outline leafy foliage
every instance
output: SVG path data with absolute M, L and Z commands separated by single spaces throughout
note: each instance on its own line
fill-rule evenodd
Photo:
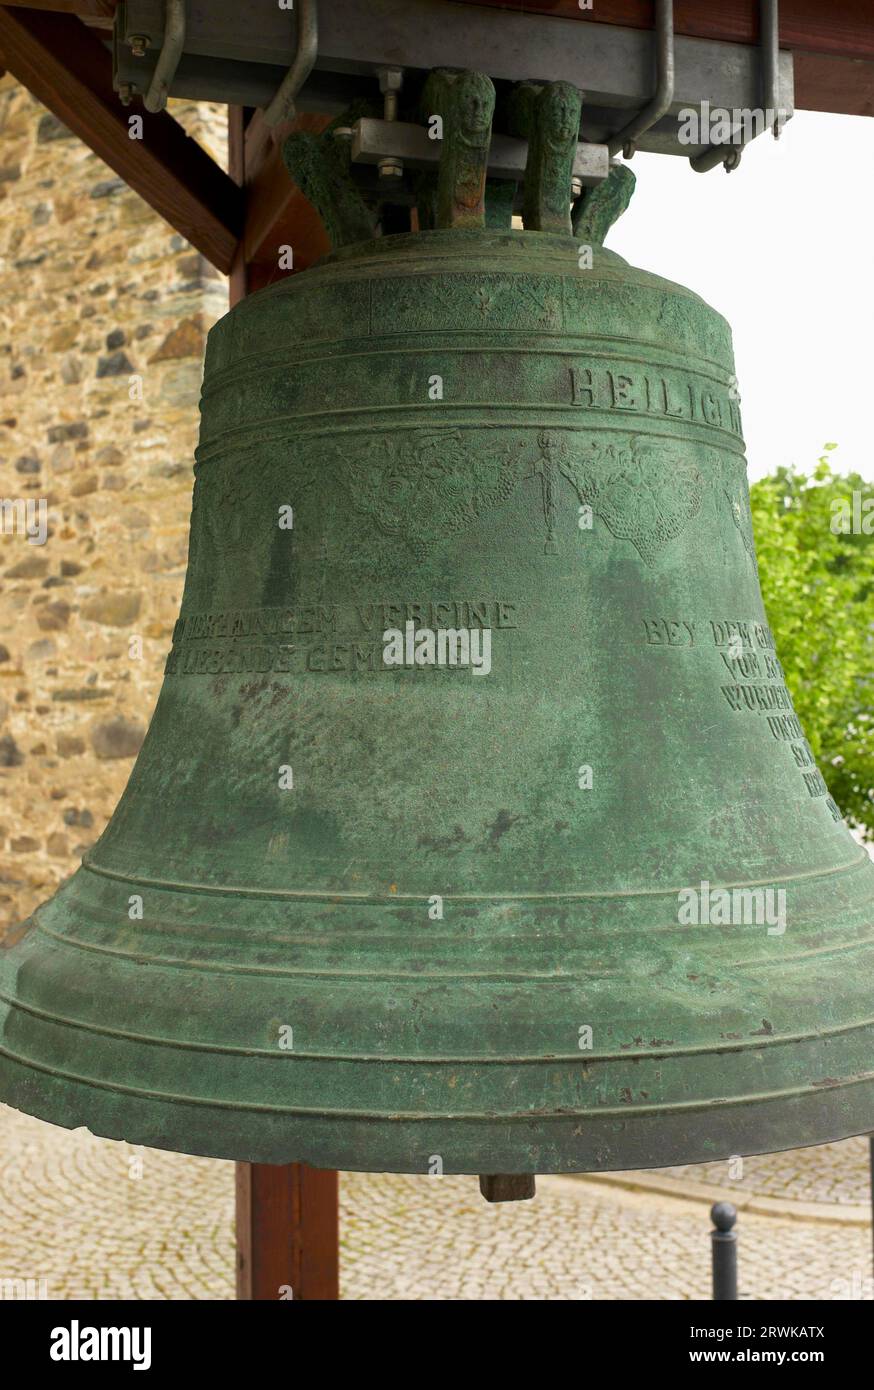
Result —
M 811 476 L 783 467 L 751 487 L 752 511 L 764 601 L 796 711 L 830 790 L 849 823 L 874 840 L 874 529 L 874 509 L 867 509 L 859 526 L 860 502 L 856 502 L 856 529 L 840 529 L 852 511 L 854 491 L 863 501 L 874 497 L 874 487 L 856 474 L 841 476 L 832 470 L 829 454 L 836 446 L 828 443 Z

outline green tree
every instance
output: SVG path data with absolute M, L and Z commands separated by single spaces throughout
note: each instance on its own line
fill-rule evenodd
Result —
M 874 486 L 856 474 L 840 475 L 832 470 L 829 454 L 836 446 L 829 443 L 811 476 L 782 467 L 751 487 L 752 510 L 763 597 L 778 651 L 797 713 L 830 791 L 849 823 L 874 841 Z

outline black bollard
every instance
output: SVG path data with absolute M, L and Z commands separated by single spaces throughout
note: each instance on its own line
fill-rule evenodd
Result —
M 712 1254 L 712 1301 L 737 1301 L 737 1232 L 733 1229 L 737 1219 L 737 1209 L 729 1202 L 718 1202 L 712 1206 L 710 1215 L 715 1229 L 711 1232 Z

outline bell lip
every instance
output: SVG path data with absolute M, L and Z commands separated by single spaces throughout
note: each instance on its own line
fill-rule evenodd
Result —
M 241 1128 L 240 1142 L 223 1140 L 219 1107 L 133 1098 L 108 1089 L 95 1105 L 95 1086 L 69 1083 L 47 1071 L 36 1081 L 34 1071 L 0 1053 L 0 1102 L 42 1121 L 71 1131 L 84 1128 L 96 1138 L 226 1161 L 274 1164 L 301 1163 L 328 1170 L 426 1175 L 436 1153 L 446 1175 L 475 1176 L 484 1172 L 563 1176 L 652 1170 L 816 1147 L 870 1133 L 874 1111 L 874 1075 L 863 1084 L 834 1086 L 825 1099 L 823 1092 L 783 1101 L 742 1101 L 725 1129 L 725 1142 L 717 1145 L 711 1136 L 718 1105 L 702 1105 L 680 1118 L 658 1113 L 617 1126 L 602 1117 L 555 1114 L 514 1121 L 486 1118 L 448 1121 L 424 1116 L 413 1123 L 386 1115 L 356 1122 L 322 1116 L 315 1136 L 310 1116 L 296 1121 L 225 1107 Z
M 127 1142 L 222 1159 L 369 1171 L 426 1172 L 430 1155 L 440 1154 L 446 1172 L 586 1173 L 673 1166 L 825 1143 L 874 1130 L 874 1021 L 864 960 L 849 967 L 841 945 L 871 952 L 869 884 L 874 867 L 864 854 L 857 892 L 864 897 L 865 923 L 846 917 L 844 934 L 832 940 L 827 971 L 809 979 L 784 976 L 775 1022 L 759 1029 L 739 979 L 747 1028 L 735 1039 L 718 1020 L 703 1037 L 690 1030 L 655 1036 L 634 1055 L 617 1033 L 611 1051 L 586 1059 L 542 1034 L 537 981 L 518 986 L 515 1013 L 505 977 L 479 992 L 477 1013 L 464 982 L 454 995 L 438 980 L 439 1020 L 450 1025 L 466 1009 L 469 1035 L 457 1049 L 440 1032 L 413 1044 L 401 1037 L 395 1055 L 372 1043 L 380 993 L 365 975 L 326 980 L 322 968 L 299 972 L 291 983 L 284 955 L 277 972 L 244 973 L 229 993 L 232 959 L 214 970 L 201 948 L 189 958 L 199 965 L 194 992 L 179 951 L 159 955 L 126 939 L 83 956 L 71 975 L 69 953 L 80 942 L 74 923 L 44 922 L 48 904 L 0 957 L 0 1100 L 48 1122 Z M 282 1054 L 250 1020 L 290 1016 L 275 1006 L 288 1001 L 298 1019 L 325 1016 L 325 1044 Z M 61 888 L 52 910 L 65 916 L 72 895 L 78 919 L 100 921 L 100 900 L 87 897 L 92 880 L 85 874 Z M 481 1047 L 496 989 L 517 1022 L 509 1048 L 500 1037 Z M 824 997 L 841 1002 L 827 1019 L 817 1007 L 801 1021 L 785 1005 Z M 392 1010 L 426 990 L 425 976 L 413 971 L 405 993 L 392 984 Z M 843 894 L 830 915 L 842 921 L 853 905 Z M 534 1043 L 518 1030 L 527 1021 L 540 1030 Z M 694 996 L 684 1006 L 688 1022 L 699 1016 Z M 665 993 L 676 1013 L 676 991 L 668 979 Z M 63 1011 L 55 1003 L 63 980 L 66 992 Z M 729 964 L 738 956 L 732 937 Z

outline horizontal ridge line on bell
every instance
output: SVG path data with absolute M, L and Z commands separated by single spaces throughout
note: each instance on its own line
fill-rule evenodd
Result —
M 688 358 L 680 352 L 668 353 L 676 361 L 661 361 L 627 352 L 610 352 L 606 345 L 613 344 L 620 348 L 626 342 L 666 353 L 665 345 L 656 341 L 621 339 L 599 334 L 573 335 L 548 334 L 557 342 L 579 344 L 571 347 L 545 346 L 540 341 L 530 344 L 493 347 L 493 335 L 471 331 L 465 337 L 482 342 L 447 345 L 441 333 L 416 333 L 416 355 L 438 352 L 442 355 L 530 356 L 534 350 L 541 357 L 575 358 L 581 356 L 609 362 L 630 362 L 653 369 L 682 370 L 724 386 L 733 385 L 733 376 L 719 362 L 702 356 L 699 360 L 715 370 L 704 370 L 696 363 L 694 370 L 690 368 Z M 315 366 L 325 362 L 347 362 L 356 358 L 371 360 L 378 357 L 409 357 L 409 344 L 400 342 L 391 346 L 373 348 L 368 339 L 360 339 L 363 346 L 352 351 L 331 352 L 301 351 L 294 357 L 283 358 L 265 351 L 240 355 L 230 365 L 214 369 L 202 388 L 201 399 L 205 400 L 224 389 L 226 381 L 235 385 L 249 374 L 240 370 L 242 364 L 249 364 L 252 376 L 262 376 L 262 368 L 273 371 L 304 366 Z M 344 346 L 359 339 L 330 340 Z M 526 329 L 514 334 L 517 339 L 526 337 Z M 590 343 L 598 344 L 598 348 L 589 348 Z
M 237 444 L 283 442 L 291 435 L 297 440 L 314 436 L 335 439 L 341 435 L 371 432 L 375 422 L 371 419 L 360 424 L 298 428 L 299 421 L 311 419 L 332 420 L 339 414 L 355 416 L 370 414 L 376 417 L 383 413 L 396 416 L 406 412 L 414 418 L 409 425 L 399 424 L 397 432 L 421 427 L 414 422 L 419 415 L 431 415 L 433 431 L 463 427 L 467 430 L 486 430 L 505 433 L 512 429 L 529 429 L 540 432 L 536 425 L 529 425 L 525 418 L 512 418 L 514 412 L 526 414 L 544 410 L 574 412 L 574 406 L 542 406 L 535 404 L 506 410 L 500 423 L 472 423 L 463 417 L 467 409 L 483 409 L 483 403 L 453 404 L 451 408 L 439 412 L 440 424 L 435 421 L 433 405 L 413 405 L 382 407 L 361 407 L 342 412 L 311 411 L 305 415 L 278 417 L 282 424 L 276 431 L 265 429 L 264 421 L 220 431 L 195 450 L 196 467 L 233 453 Z M 688 446 L 690 437 L 665 430 L 636 429 L 627 418 L 624 424 L 610 422 L 610 412 L 589 408 L 587 419 L 599 417 L 597 425 L 584 430 L 578 415 L 565 423 L 550 422 L 550 430 L 564 429 L 576 434 L 590 433 L 594 429 L 602 433 L 649 435 L 660 440 L 672 440 Z M 745 463 L 746 457 L 744 443 L 741 437 L 719 427 L 690 421 L 691 429 L 701 431 L 702 437 L 698 442 L 716 447 L 711 435 L 720 435 L 720 446 Z M 657 415 L 634 418 L 655 422 L 663 418 Z
M 767 970 L 777 967 L 781 968 L 794 963 L 855 950 L 867 950 L 874 947 L 874 936 L 864 940 L 842 942 L 804 950 L 798 950 L 791 954 L 775 954 L 770 958 L 764 956 L 731 961 L 732 969 L 762 969 Z
M 418 983 L 430 981 L 454 981 L 465 984 L 474 981 L 500 984 L 537 982 L 538 986 L 573 983 L 576 977 L 573 973 L 537 972 L 529 969 L 518 973 L 507 971 L 476 972 L 422 971 L 413 972 L 357 971 L 279 967 L 272 965 L 243 965 L 235 961 L 214 961 L 168 956 L 147 956 L 136 950 L 126 951 L 96 942 L 87 941 L 69 934 L 60 934 L 40 924 L 43 934 L 65 947 L 91 952 L 133 964 L 156 968 L 168 967 L 215 974 L 266 976 L 278 980 L 329 979 L 347 981 L 391 980 L 398 982 Z
M 383 413 L 394 415 L 403 412 L 446 418 L 456 412 L 463 415 L 472 410 L 502 410 L 502 418 L 500 424 L 483 427 L 509 429 L 515 424 L 513 414 L 525 415 L 536 412 L 567 412 L 577 430 L 583 433 L 583 421 L 589 421 L 596 417 L 626 421 L 621 427 L 623 433 L 641 433 L 627 422 L 636 420 L 661 421 L 680 419 L 690 428 L 725 436 L 735 442 L 742 442 L 742 436 L 720 425 L 701 420 L 692 421 L 683 417 L 666 415 L 662 412 L 628 410 L 618 415 L 609 406 L 587 406 L 582 408 L 566 402 L 545 402 L 533 399 L 529 402 L 484 400 L 454 400 L 450 402 L 413 401 L 396 403 L 359 404 L 332 410 L 324 407 L 287 414 L 271 413 L 270 420 L 281 426 L 311 419 L 333 420 L 340 417 L 379 415 Z M 208 441 L 234 436 L 247 431 L 260 435 L 265 421 L 256 419 L 252 422 L 227 428 L 208 437 Z M 672 438 L 688 440 L 687 436 L 667 435 Z
M 83 856 L 82 868 L 105 878 L 154 888 L 163 891 L 212 894 L 267 899 L 386 905 L 402 902 L 428 905 L 432 893 L 371 893 L 340 890 L 271 889 L 233 885 L 203 884 L 138 876 L 107 868 Z M 623 899 L 641 897 L 675 897 L 689 885 L 679 887 L 618 890 L 598 890 L 527 893 L 441 894 L 445 902 L 479 903 L 498 902 L 570 902 L 595 899 Z M 829 877 L 856 869 L 871 862 L 867 852 L 863 848 L 855 858 L 842 864 L 753 880 L 710 881 L 711 889 L 751 888 Z
M 285 444 L 291 437 L 296 440 L 333 439 L 359 433 L 368 434 L 372 432 L 373 422 L 359 425 L 343 425 L 329 431 L 323 428 L 297 429 L 285 428 L 273 439 L 266 430 L 253 429 L 250 439 L 225 442 L 225 436 L 217 436 L 208 447 L 198 446 L 193 472 L 196 477 L 201 468 L 213 466 L 228 458 L 236 458 L 238 447 L 248 448 L 266 444 Z M 503 426 L 486 424 L 476 425 L 466 422 L 447 419 L 440 425 L 435 425 L 429 433 L 436 433 L 443 427 L 450 433 L 461 425 L 469 432 L 478 429 L 499 432 Z M 724 453 L 731 453 L 746 470 L 746 453 L 741 441 L 741 448 L 732 448 L 723 440 L 720 446 Z M 623 429 L 606 424 L 598 424 L 597 429 L 599 433 L 633 434 L 638 436 L 649 431 Z M 688 438 L 665 432 L 653 432 L 650 437 L 659 441 L 666 440 L 688 444 Z M 566 431 L 573 434 L 581 433 L 578 426 L 550 422 L 551 431 Z M 396 433 L 400 436 L 407 430 L 420 428 L 416 423 L 398 425 Z M 536 427 L 515 421 L 512 428 L 517 429 L 529 428 L 536 433 Z M 251 466 L 247 459 L 241 469 Z M 700 441 L 713 447 L 713 441 Z
M 591 977 L 577 966 L 563 970 L 537 971 L 530 968 L 517 972 L 503 970 L 458 972 L 437 969 L 416 971 L 360 970 L 353 972 L 317 967 L 241 966 L 235 962 L 198 960 L 158 955 L 147 956 L 141 951 L 124 951 L 97 941 L 86 940 L 70 933 L 61 934 L 40 923 L 40 931 L 61 945 L 152 966 L 172 965 L 215 973 L 238 973 L 296 979 L 387 980 L 410 982 L 437 980 L 463 982 L 524 983 L 535 980 L 540 984 L 591 984 Z M 733 970 L 766 970 L 800 961 L 874 949 L 874 935 L 866 939 L 845 941 L 789 954 L 776 954 L 729 961 L 726 968 Z M 674 923 L 667 926 L 647 928 L 650 938 L 669 932 L 687 939 L 690 928 Z M 470 939 L 464 932 L 450 938 L 440 938 L 440 945 L 447 949 L 456 949 Z M 261 945 L 288 946 L 288 940 L 277 942 L 269 933 L 253 938 Z M 323 944 L 317 937 L 295 938 L 293 945 L 300 948 Z M 604 949 L 605 937 L 592 941 L 587 937 L 585 947 Z M 356 947 L 362 944 L 346 937 L 343 944 Z M 183 933 L 167 930 L 166 937 L 179 938 Z M 200 924 L 189 925 L 189 931 L 202 930 Z M 392 941 L 392 937 L 379 937 L 379 942 Z M 524 945 L 541 944 L 533 938 Z M 576 950 L 585 949 L 577 939 Z M 367 945 L 373 944 L 367 932 Z M 518 937 L 501 939 L 517 941 Z
M 706 1100 L 645 1104 L 606 1105 L 587 1110 L 574 1110 L 567 1108 L 485 1112 L 441 1111 L 360 1111 L 351 1109 L 281 1106 L 238 1099 L 232 1101 L 148 1090 L 88 1077 L 19 1056 L 0 1044 L 0 1054 L 13 1063 L 88 1087 L 124 1094 L 150 1101 L 287 1116 L 308 1115 L 324 1119 L 358 1120 L 379 1123 L 426 1123 L 453 1121 L 463 1124 L 514 1122 L 557 1122 L 571 1120 L 581 1123 L 607 1117 L 625 1118 L 672 1113 L 707 1112 L 722 1106 L 762 1103 L 811 1094 L 822 1088 L 811 1085 Z M 828 1089 L 835 1090 L 874 1081 L 874 1072 L 868 1072 L 836 1081 Z
M 409 286 L 423 281 L 426 289 L 441 281 L 444 272 L 443 261 L 453 264 L 455 281 L 479 286 L 483 275 L 492 275 L 505 283 L 547 282 L 564 296 L 564 290 L 582 288 L 587 293 L 595 287 L 622 290 L 628 282 L 618 265 L 605 263 L 590 269 L 571 269 L 565 264 L 539 262 L 516 265 L 508 257 L 497 270 L 486 251 L 478 264 L 476 255 L 459 270 L 455 254 L 450 250 L 444 254 L 404 265 L 402 269 L 388 269 L 378 257 L 371 258 L 370 265 L 378 267 L 378 271 L 370 271 L 366 257 L 345 264 L 334 262 L 336 287 L 348 284 L 352 289 L 366 282 L 368 304 L 360 306 L 371 316 L 382 307 L 378 302 L 380 293 L 389 299 L 394 285 Z M 316 265 L 310 268 L 305 282 L 298 275 L 286 277 L 263 290 L 274 303 L 289 299 L 288 312 L 308 307 L 307 300 L 320 295 L 324 287 L 318 283 L 329 267 Z M 649 283 L 650 272 L 640 272 L 648 278 L 636 287 L 640 292 L 658 294 L 663 286 L 669 286 L 672 299 L 697 314 L 703 305 L 715 319 L 728 327 L 728 321 L 720 312 L 707 305 L 696 292 L 674 281 L 662 281 L 661 285 Z M 244 300 L 232 309 L 227 317 L 246 326 L 248 318 L 256 311 Z M 572 315 L 578 305 L 554 302 L 549 310 L 542 303 L 537 306 L 542 314 L 549 312 Z M 567 250 L 578 253 L 579 239 L 569 238 Z M 492 322 L 492 330 L 506 331 L 506 323 Z M 611 254 L 608 248 L 599 247 L 599 252 Z M 294 298 L 303 301 L 295 306 Z
M 383 1063 L 395 1066 L 544 1065 L 583 1067 L 596 1063 L 653 1061 L 659 1065 L 676 1058 L 718 1056 L 725 1053 L 756 1052 L 765 1047 L 808 1043 L 874 1028 L 874 1017 L 810 1033 L 752 1034 L 741 1040 L 732 1038 L 705 1045 L 630 1047 L 611 1052 L 534 1053 L 519 1055 L 484 1055 L 472 1054 L 436 1055 L 407 1055 L 383 1053 L 363 1053 L 285 1051 L 277 1047 L 266 1048 L 246 1044 L 234 1045 L 166 1038 L 122 1030 L 50 1013 L 27 1002 L 0 993 L 0 1001 L 13 1009 L 62 1027 L 152 1046 L 239 1056 L 261 1056 L 281 1061 L 286 1059 L 319 1063 Z

